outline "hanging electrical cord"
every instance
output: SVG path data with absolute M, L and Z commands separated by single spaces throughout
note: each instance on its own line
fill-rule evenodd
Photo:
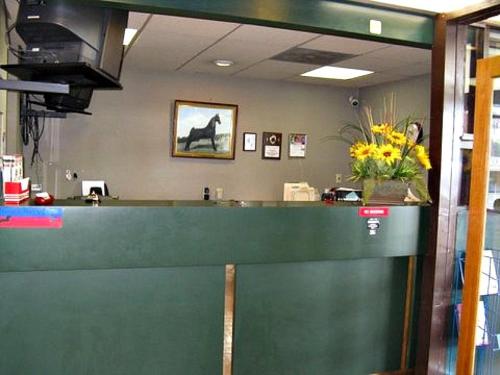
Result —
M 37 162 L 43 162 L 39 149 L 39 143 L 43 135 L 45 128 L 45 120 L 46 118 L 45 111 L 39 111 L 33 110 L 32 105 L 33 103 L 30 99 L 30 94 L 23 94 L 21 101 L 21 137 L 24 145 L 29 146 L 30 137 L 33 142 L 33 148 L 31 160 L 31 166 Z M 41 123 L 39 122 L 41 117 Z

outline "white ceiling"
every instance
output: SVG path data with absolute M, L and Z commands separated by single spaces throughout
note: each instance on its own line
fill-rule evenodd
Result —
M 125 59 L 124 69 L 147 70 L 158 72 L 177 71 L 191 73 L 204 73 L 239 77 L 297 82 L 347 87 L 363 87 L 429 73 L 431 69 L 431 54 L 430 50 L 334 36 L 259 26 L 158 15 L 153 15 L 150 21 L 146 23 L 149 15 L 138 13 L 129 13 L 129 27 L 139 29 L 144 26 L 143 31 L 132 46 Z M 376 73 L 350 80 L 337 80 L 302 77 L 300 74 L 318 67 L 314 65 L 273 60 L 272 57 L 293 47 L 298 47 L 324 51 L 352 54 L 356 56 L 335 64 L 335 66 L 369 70 Z M 217 59 L 231 60 L 236 63 L 228 68 L 219 68 L 212 62 Z

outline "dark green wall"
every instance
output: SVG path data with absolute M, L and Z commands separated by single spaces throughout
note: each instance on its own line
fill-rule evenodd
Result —
M 328 375 L 345 375 L 368 374 L 399 369 L 402 338 L 407 258 L 378 258 L 370 259 L 306 263 L 259 265 L 247 265 L 238 267 L 237 280 L 234 375 L 297 375 L 301 374 Z
M 195 267 L 187 268 L 116 270 L 106 270 L 0 273 L 0 375 L 82 375 L 87 374 L 104 375 L 175 374 L 194 375 L 221 374 L 222 364 L 224 290 L 224 267 Z
M 136 11 L 220 20 L 302 30 L 328 34 L 345 35 L 359 38 L 386 41 L 402 44 L 416 45 L 428 48 L 432 45 L 434 24 L 433 17 L 428 15 L 398 11 L 380 6 L 370 6 L 347 1 L 304 0 L 180 0 L 71 0 L 93 4 L 123 8 Z M 382 35 L 369 34 L 369 23 L 371 19 L 382 21 Z

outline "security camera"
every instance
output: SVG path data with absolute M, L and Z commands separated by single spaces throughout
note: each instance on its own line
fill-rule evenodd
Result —
M 357 97 L 351 96 L 349 98 L 349 103 L 350 103 L 352 107 L 357 107 L 359 104 L 359 99 L 355 98 Z

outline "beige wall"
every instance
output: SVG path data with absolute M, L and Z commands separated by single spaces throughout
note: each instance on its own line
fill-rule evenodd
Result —
M 224 198 L 250 200 L 281 200 L 284 181 L 304 180 L 321 190 L 335 184 L 335 173 L 349 176 L 349 162 L 346 145 L 330 141 L 325 143 L 322 138 L 336 133 L 339 127 L 355 120 L 354 112 L 348 103 L 348 96 L 355 94 L 357 90 L 291 83 L 231 78 L 205 75 L 124 71 L 122 78 L 124 90 L 95 92 L 90 109 L 92 116 L 70 115 L 68 119 L 48 121 L 41 151 L 44 162 L 38 169 L 38 176 L 31 171 L 32 178 L 45 184 L 44 188 L 60 197 L 79 195 L 81 179 L 106 179 L 112 195 L 118 195 L 123 199 L 200 199 L 203 186 L 209 186 L 213 193 L 218 186 L 224 188 Z M 175 99 L 230 103 L 239 105 L 236 152 L 236 159 L 231 161 L 173 158 L 170 150 L 173 103 Z M 282 161 L 261 160 L 261 136 L 263 131 L 279 131 L 285 137 L 291 132 L 305 132 L 309 135 L 306 159 L 288 159 L 286 144 L 282 150 Z M 244 131 L 258 133 L 258 152 L 242 152 L 242 135 Z M 77 181 L 67 181 L 64 176 L 66 168 L 78 173 Z M 30 155 L 28 148 L 25 153 L 27 161 Z
M 430 96 L 431 82 L 430 75 L 424 75 L 413 78 L 369 87 L 361 89 L 359 93 L 362 105 L 366 105 L 371 107 L 376 121 L 380 121 L 379 118 L 383 108 L 383 103 L 384 97 L 389 98 L 393 93 L 396 99 L 396 104 L 397 110 L 396 114 L 398 119 L 402 119 L 408 116 L 419 119 L 423 124 L 425 133 L 428 134 L 430 119 Z

